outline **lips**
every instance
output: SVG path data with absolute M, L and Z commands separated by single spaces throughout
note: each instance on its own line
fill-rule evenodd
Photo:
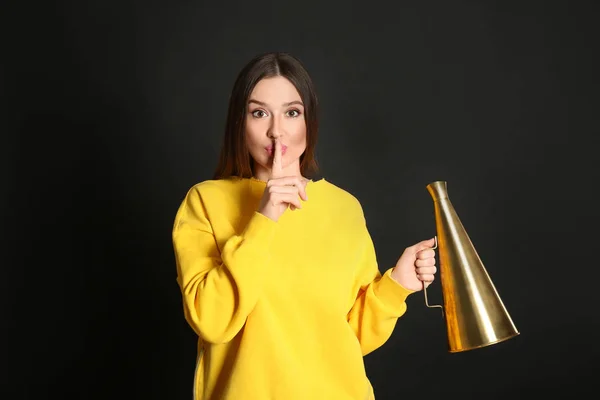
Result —
M 270 156 L 271 155 L 273 154 L 274 147 L 272 146 L 268 146 L 264 148 Z M 282 145 L 281 150 L 283 156 L 286 153 L 287 147 L 286 145 Z

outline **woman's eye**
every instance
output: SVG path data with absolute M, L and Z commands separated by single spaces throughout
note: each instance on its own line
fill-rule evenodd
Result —
M 300 114 L 301 113 L 297 110 L 292 110 L 288 111 L 288 116 L 293 117 L 298 117 Z
M 262 110 L 256 110 L 252 112 L 252 115 L 257 118 L 261 118 L 265 116 L 267 114 Z

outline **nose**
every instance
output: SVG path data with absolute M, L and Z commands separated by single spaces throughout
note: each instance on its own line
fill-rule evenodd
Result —
M 281 133 L 278 130 L 276 131 L 272 129 L 270 129 L 268 135 L 269 138 L 273 139 L 277 139 L 281 137 Z
M 278 119 L 279 118 L 275 117 L 271 119 L 271 123 L 269 127 L 268 133 L 267 133 L 269 138 L 274 139 L 274 140 L 280 138 L 282 135 L 282 131 L 281 124 Z

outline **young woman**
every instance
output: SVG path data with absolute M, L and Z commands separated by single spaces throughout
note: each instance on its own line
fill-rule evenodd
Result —
M 374 399 L 373 389 L 365 373 L 363 356 L 382 346 L 391 335 L 397 320 L 406 312 L 406 296 L 432 283 L 436 271 L 433 238 L 406 248 L 395 265 L 381 274 L 360 203 L 354 196 L 324 179 L 312 180 L 316 167 L 313 154 L 318 130 L 317 99 L 310 76 L 297 59 L 286 53 L 269 53 L 252 59 L 239 74 L 232 91 L 220 161 L 213 179 L 196 184 L 189 190 L 176 215 L 172 236 L 186 320 L 199 336 L 198 357 L 194 388 L 195 399 L 260 400 Z

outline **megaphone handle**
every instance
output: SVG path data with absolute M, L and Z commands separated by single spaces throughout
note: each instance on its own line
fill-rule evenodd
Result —
M 443 306 L 441 305 L 430 305 L 428 302 L 427 291 L 424 281 L 423 283 L 423 290 L 425 299 L 425 303 L 428 308 L 440 308 L 442 312 L 442 317 L 444 317 L 444 313 Z M 435 244 L 432 250 L 434 250 L 438 247 L 437 236 L 435 236 Z

